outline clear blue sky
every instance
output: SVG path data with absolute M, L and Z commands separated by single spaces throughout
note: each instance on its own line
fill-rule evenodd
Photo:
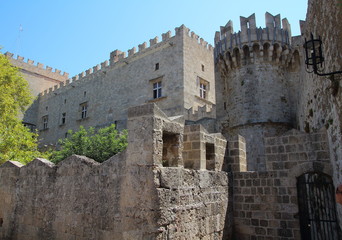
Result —
M 157 36 L 161 39 L 161 34 L 171 30 L 174 35 L 174 28 L 183 24 L 213 45 L 214 34 L 231 19 L 234 24 L 234 31 L 240 31 L 239 16 L 247 17 L 256 12 L 257 26 L 265 27 L 265 12 L 267 11 L 274 15 L 281 14 L 282 18 L 287 18 L 291 25 L 293 35 L 300 35 L 299 20 L 305 20 L 307 5 L 307 0 L 289 0 L 285 1 L 271 0 L 264 0 L 260 1 L 254 0 L 214 0 L 210 1 L 196 0 L 175 0 L 171 1 L 157 0 L 99 0 L 95 1 L 83 0 L 60 0 L 56 1 L 26 0 L 0 0 L 1 11 L 0 18 L 0 44 L 3 48 L 2 53 L 8 51 L 61 70 L 69 73 L 71 77 L 108 59 L 110 52 L 116 49 L 123 51 L 127 50 Z

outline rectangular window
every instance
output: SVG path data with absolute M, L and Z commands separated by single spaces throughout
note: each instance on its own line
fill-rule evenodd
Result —
M 208 98 L 207 97 L 207 84 L 202 82 L 200 84 L 200 97 L 204 99 Z
M 153 97 L 154 99 L 159 98 L 162 96 L 162 88 L 161 81 L 153 83 Z
M 42 117 L 43 126 L 43 130 L 48 129 L 48 115 Z
M 159 63 L 156 63 L 155 66 L 155 70 L 159 70 Z
M 83 105 L 82 107 L 81 118 L 83 119 L 87 117 L 87 105 Z
M 88 103 L 86 102 L 81 104 L 80 103 L 81 118 L 82 119 L 83 119 L 87 118 L 88 112 L 87 114 L 88 108 Z
M 61 124 L 65 124 L 66 120 L 66 113 L 62 113 L 62 115 Z

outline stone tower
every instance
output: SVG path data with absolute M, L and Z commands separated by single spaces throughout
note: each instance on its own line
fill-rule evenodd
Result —
M 299 51 L 292 43 L 296 38 L 292 39 L 290 25 L 286 19 L 280 20 L 280 15 L 273 16 L 266 12 L 266 28 L 256 28 L 255 13 L 248 18 L 240 17 L 241 31 L 234 33 L 231 20 L 215 34 L 216 101 L 217 105 L 217 117 L 222 128 L 222 133 L 227 137 L 237 134 L 241 135 L 246 139 L 247 165 L 248 170 L 265 170 L 265 152 L 263 138 L 267 136 L 274 136 L 289 130 L 294 124 L 293 102 L 296 97 L 292 90 L 298 77 L 299 63 Z

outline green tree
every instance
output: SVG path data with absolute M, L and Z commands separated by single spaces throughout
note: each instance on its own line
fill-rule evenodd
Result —
M 99 129 L 96 133 L 93 127 L 89 128 L 88 130 L 81 126 L 79 131 L 75 132 L 71 130 L 68 131 L 68 138 L 59 140 L 61 146 L 61 150 L 53 152 L 50 158 L 53 162 L 57 163 L 60 161 L 73 154 L 84 155 L 95 160 L 95 161 L 102 162 L 106 160 L 112 156 L 124 150 L 127 146 L 127 131 L 125 130 L 120 133 L 117 131 L 114 124 L 110 125 L 111 126 Z
M 29 131 L 22 123 L 19 117 L 31 103 L 33 99 L 28 86 L 28 82 L 21 76 L 17 68 L 12 66 L 9 61 L 4 55 L 0 53 L 0 164 L 1 164 L 8 160 L 15 160 L 25 164 L 32 160 L 36 157 L 40 157 L 41 155 L 37 148 L 37 134 Z

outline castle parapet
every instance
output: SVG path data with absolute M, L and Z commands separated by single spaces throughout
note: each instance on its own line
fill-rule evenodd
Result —
M 215 33 L 215 49 L 214 53 L 216 63 L 221 57 L 227 62 L 228 70 L 237 67 L 251 63 L 253 63 L 258 59 L 264 61 L 272 62 L 285 65 L 286 66 L 298 66 L 300 53 L 299 46 L 292 46 L 291 26 L 286 18 L 281 20 L 280 15 L 274 16 L 267 12 L 265 15 L 266 28 L 257 27 L 256 22 L 255 13 L 248 17 L 240 17 L 240 24 L 241 30 L 237 32 L 233 32 L 233 24 L 230 20 L 225 26 L 221 26 L 220 31 Z
M 23 61 L 26 59 L 24 57 L 17 55 L 16 59 L 15 57 L 14 59 L 14 54 L 7 51 L 4 55 L 9 59 L 12 64 L 20 69 L 21 69 L 35 73 L 55 80 L 58 82 L 59 81 L 64 81 L 68 78 L 69 74 L 65 72 L 62 74 L 61 70 L 57 69 L 53 69 L 52 67 L 46 66 L 44 69 L 44 64 L 38 62 L 37 65 L 34 65 L 34 61 L 30 59 L 27 59 L 27 62 Z
M 201 38 L 193 32 L 190 33 L 190 29 L 182 25 L 179 27 L 175 28 L 175 35 L 172 35 L 172 31 L 168 31 L 162 34 L 162 41 L 159 41 L 159 37 L 157 36 L 149 40 L 149 47 L 146 41 L 138 45 L 138 48 L 134 47 L 128 50 L 127 53 L 119 50 L 113 50 L 110 54 L 109 60 L 106 61 L 78 74 L 70 79 L 63 85 L 59 85 L 51 90 L 41 92 L 40 97 L 55 91 L 60 91 L 64 88 L 66 88 L 72 83 L 77 81 L 81 81 L 85 79 L 92 79 L 92 75 L 102 71 L 108 67 L 112 68 L 126 66 L 130 61 L 134 61 L 134 59 L 138 58 L 142 55 L 147 54 L 154 51 L 159 48 L 172 47 L 174 38 L 180 38 L 187 37 L 194 40 L 197 44 L 207 50 L 212 52 L 214 49 L 211 45 L 202 38 Z M 47 72 L 51 72 L 53 68 L 47 67 L 46 70 Z M 44 68 L 44 65 L 38 63 L 38 68 Z M 55 69 L 55 72 L 60 74 L 60 70 Z M 73 84 L 73 88 L 77 85 Z

